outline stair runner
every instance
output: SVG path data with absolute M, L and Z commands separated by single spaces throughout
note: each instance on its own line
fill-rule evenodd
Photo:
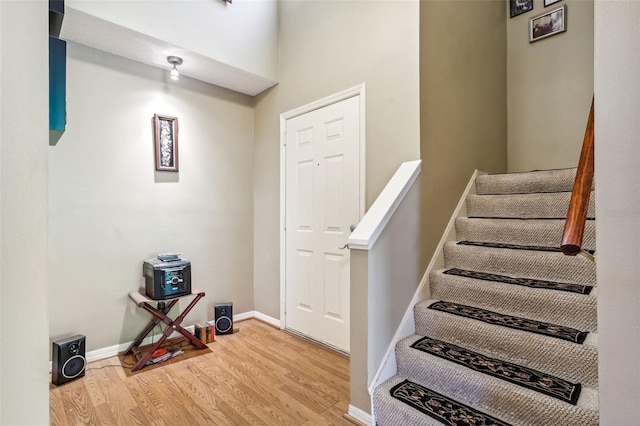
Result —
M 444 245 L 445 269 L 430 272 L 429 281 L 431 298 L 414 306 L 415 334 L 400 341 L 396 347 L 397 374 L 376 388 L 373 395 L 375 419 L 378 426 L 415 425 L 498 425 L 531 426 L 598 425 L 597 329 L 595 264 L 580 256 L 570 257 L 562 255 L 558 250 L 576 169 L 555 170 L 479 176 L 476 180 L 476 194 L 467 198 L 468 217 L 456 219 L 456 240 Z M 586 250 L 595 252 L 594 195 L 592 191 L 584 242 Z

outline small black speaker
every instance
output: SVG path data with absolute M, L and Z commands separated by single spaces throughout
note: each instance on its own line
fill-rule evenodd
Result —
M 83 335 L 77 335 L 57 340 L 52 342 L 52 383 L 55 385 L 61 385 L 85 375 L 86 360 L 85 356 L 86 352 L 86 337 Z
M 215 320 L 215 327 L 216 335 L 233 334 L 233 316 L 232 309 L 233 305 L 232 301 L 227 303 L 214 304 Z

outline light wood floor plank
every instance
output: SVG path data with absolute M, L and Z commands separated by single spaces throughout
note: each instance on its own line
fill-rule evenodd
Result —
M 212 352 L 147 371 L 143 370 L 128 377 L 116 357 L 88 364 L 85 377 L 58 387 L 52 386 L 50 393 L 50 419 L 53 426 L 82 425 L 152 425 L 157 426 L 196 425 L 237 426 L 241 425 L 290 426 L 354 426 L 342 416 L 348 410 L 349 392 L 349 360 L 345 357 L 256 320 L 249 320 L 234 324 L 240 331 L 231 335 L 217 336 L 217 341 L 208 345 Z

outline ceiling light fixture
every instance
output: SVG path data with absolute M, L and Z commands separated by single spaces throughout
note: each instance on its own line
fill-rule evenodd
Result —
M 167 60 L 169 64 L 173 65 L 173 66 L 170 72 L 170 78 L 173 80 L 178 80 L 179 78 L 179 73 L 177 67 L 177 66 L 182 64 L 183 62 L 182 58 L 175 56 L 169 56 L 168 55 Z

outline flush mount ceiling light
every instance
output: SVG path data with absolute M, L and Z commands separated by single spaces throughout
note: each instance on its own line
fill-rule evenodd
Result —
M 179 73 L 177 69 L 177 66 L 182 64 L 183 62 L 182 58 L 175 56 L 169 56 L 168 55 L 167 60 L 169 64 L 173 65 L 173 66 L 170 72 L 170 78 L 173 80 L 178 80 L 179 78 Z

